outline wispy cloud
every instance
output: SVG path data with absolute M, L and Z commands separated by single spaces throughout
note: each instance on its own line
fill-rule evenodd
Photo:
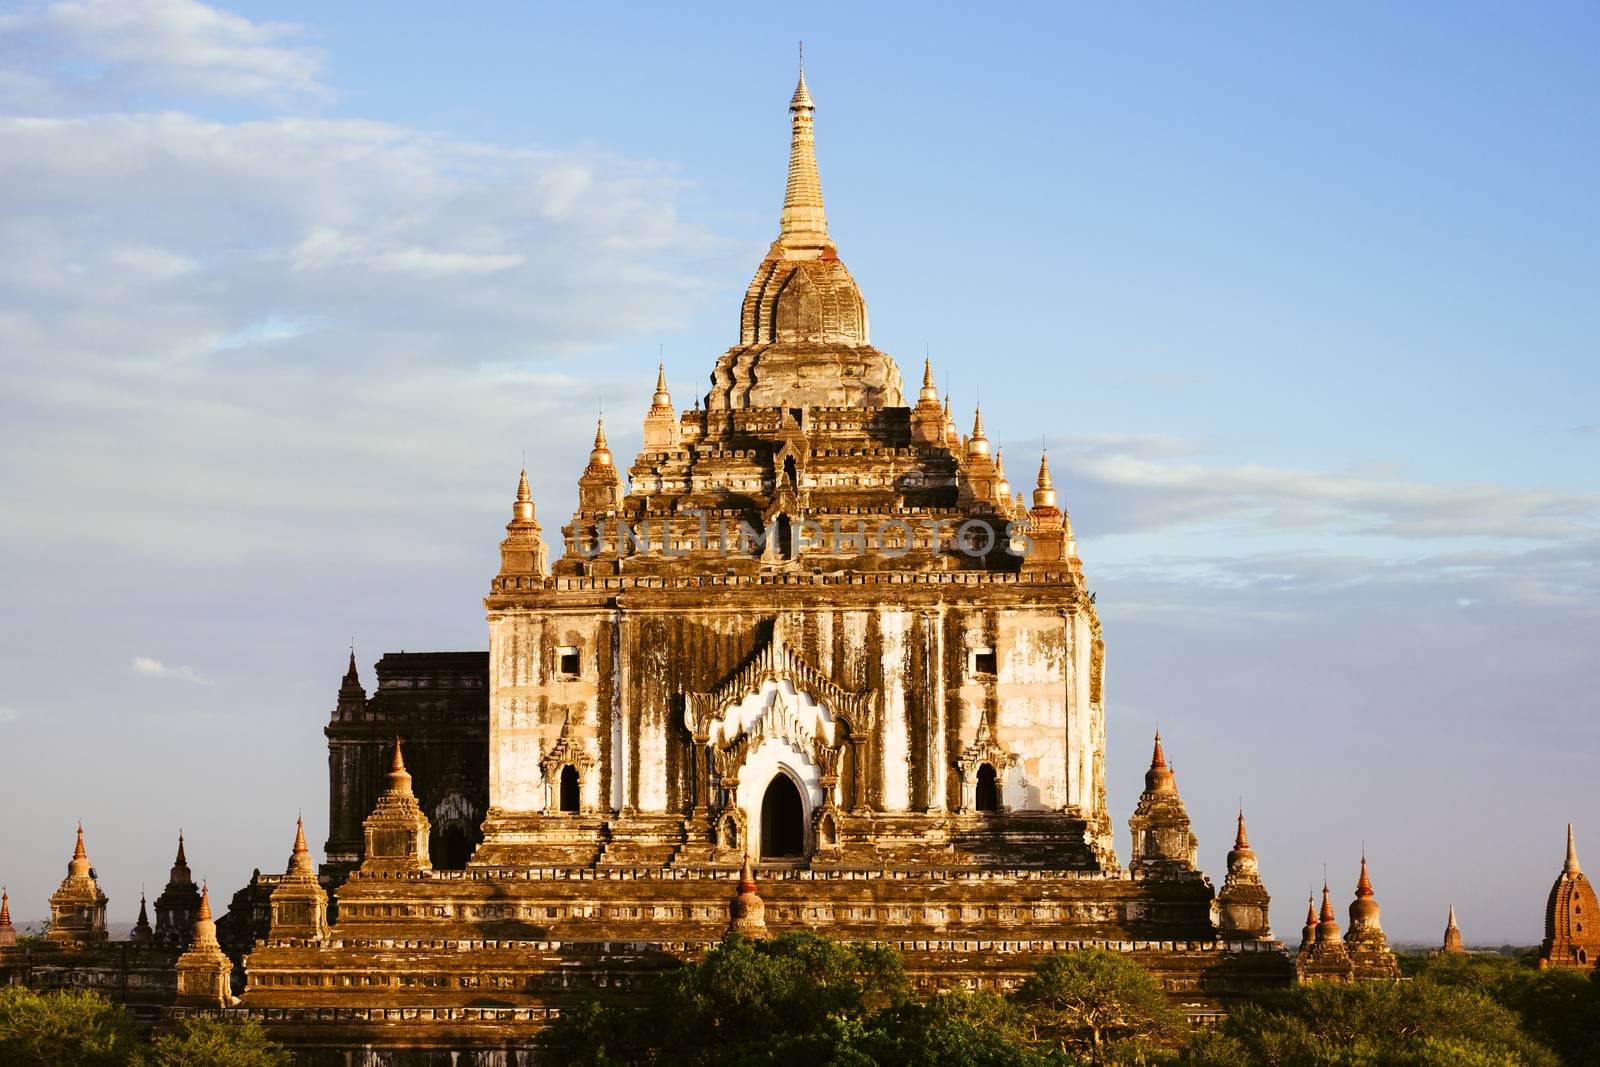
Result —
M 154 658 L 140 656 L 133 659 L 131 665 L 133 671 L 143 676 L 162 679 L 181 681 L 197 685 L 208 686 L 214 684 L 212 680 L 201 675 L 187 665 L 172 666 Z
M 1054 455 L 1070 486 L 1091 485 L 1115 497 L 1113 512 L 1095 514 L 1112 522 L 1111 532 L 1146 532 L 1228 523 L 1247 523 L 1264 529 L 1419 540 L 1490 538 L 1536 542 L 1561 542 L 1600 535 L 1600 495 L 1486 482 L 1437 483 L 1407 480 L 1366 471 L 1347 473 L 1257 465 L 1205 464 L 1183 454 L 1195 443 L 1166 437 L 1120 438 L 1099 437 L 1058 438 Z
M 256 21 L 191 0 L 79 0 L 44 5 L 0 18 L 0 99 L 14 109 L 36 113 L 120 105 L 141 94 L 189 93 L 278 104 L 330 95 L 320 79 L 323 55 L 299 41 L 303 34 L 299 26 Z
M 18 712 L 14 707 L 6 706 L 0 706 L 0 724 L 5 724 L 17 721 L 20 717 Z

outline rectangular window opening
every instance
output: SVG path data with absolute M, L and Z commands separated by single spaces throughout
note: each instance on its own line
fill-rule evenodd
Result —
M 557 649 L 559 673 L 569 679 L 575 679 L 579 677 L 581 664 L 579 650 L 574 647 L 562 647 Z

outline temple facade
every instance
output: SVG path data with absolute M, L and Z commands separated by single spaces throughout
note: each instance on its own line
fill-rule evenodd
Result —
M 1133 844 L 1125 866 L 1115 852 L 1105 784 L 1106 646 L 1073 530 L 1043 455 L 1028 499 L 1014 489 L 978 410 L 963 435 L 926 362 L 913 396 L 892 357 L 871 345 L 866 303 L 829 233 L 815 154 L 813 100 L 802 76 L 790 104 L 790 164 L 778 232 L 741 300 L 737 342 L 713 362 L 707 394 L 680 410 L 660 374 L 643 417 L 643 447 L 630 463 L 613 454 L 602 424 L 578 483 L 578 509 L 547 540 L 526 475 L 520 477 L 486 598 L 488 652 L 386 654 L 367 693 L 352 653 L 328 726 L 331 831 L 318 867 L 298 826 L 287 865 L 253 877 L 218 923 L 180 855 L 148 942 L 168 959 L 170 1012 L 250 1013 L 311 1063 L 343 1063 L 351 1049 L 412 1050 L 419 1056 L 495 1048 L 520 1057 L 552 1017 L 596 991 L 637 991 L 660 969 L 705 951 L 731 929 L 754 937 L 800 929 L 897 946 L 919 988 L 1009 988 L 1051 953 L 1093 945 L 1131 954 L 1197 1019 L 1296 978 L 1295 962 L 1269 929 L 1270 900 L 1240 815 L 1220 894 L 1200 867 L 1200 849 L 1159 735 L 1129 826 Z M 72 871 L 58 901 L 77 945 L 104 935 L 104 897 Z M 1382 940 L 1375 903 L 1352 912 L 1352 942 L 1339 944 L 1346 975 Z
M 1562 869 L 1551 889 L 1545 910 L 1545 932 L 1538 956 L 1540 968 L 1567 967 L 1593 969 L 1600 960 L 1600 901 L 1579 864 L 1572 825 L 1567 826 L 1566 856 Z

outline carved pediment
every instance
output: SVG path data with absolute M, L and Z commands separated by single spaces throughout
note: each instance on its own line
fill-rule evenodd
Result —
M 562 729 L 555 742 L 540 762 L 541 772 L 547 780 L 552 779 L 564 765 L 571 764 L 583 776 L 598 763 L 596 757 L 585 748 L 582 742 L 571 735 L 570 719 L 563 723 Z
M 817 704 L 835 723 L 834 745 L 845 743 L 850 733 L 867 733 L 872 725 L 876 691 L 850 692 L 842 688 L 789 644 L 783 615 L 774 619 L 770 641 L 754 659 L 709 693 L 686 693 L 685 725 L 697 739 L 726 745 L 735 737 L 711 738 L 711 728 L 731 710 L 771 685 L 777 691 L 764 712 L 751 728 L 784 737 L 809 751 L 817 741 L 817 730 L 807 718 L 805 705 Z

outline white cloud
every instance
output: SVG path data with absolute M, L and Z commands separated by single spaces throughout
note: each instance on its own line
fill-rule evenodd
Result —
M 189 666 L 170 666 L 157 659 L 140 656 L 134 658 L 131 663 L 132 670 L 136 673 L 148 677 L 181 681 L 204 686 L 215 684 L 211 680 L 201 675 Z
M 1363 473 L 1344 473 L 1254 465 L 1207 465 L 1183 456 L 1195 443 L 1166 437 L 1068 437 L 1057 442 L 1058 472 L 1065 470 L 1069 486 L 1091 484 L 1118 497 L 1110 517 L 1112 532 L 1141 531 L 1239 522 L 1273 530 L 1420 540 L 1483 538 L 1554 543 L 1600 534 L 1600 495 L 1487 483 L 1428 483 Z
M 597 392 L 590 353 L 675 330 L 710 290 L 672 265 L 685 255 L 720 247 L 710 236 L 677 220 L 678 179 L 657 165 L 589 152 L 544 151 L 457 141 L 390 124 L 304 119 L 227 123 L 167 114 L 0 119 L 0 248 L 0 354 L 9 386 L 0 399 L 0 446 L 30 460 L 0 467 L 0 491 L 34 503 L 3 536 L 37 544 L 67 528 L 100 543 L 210 559 L 256 552 L 318 554 L 370 536 L 359 512 L 423 500 L 424 486 L 459 495 L 463 469 L 481 470 L 484 455 L 530 447 L 535 474 L 572 481 L 538 445 L 563 430 L 581 442 L 587 413 L 566 411 L 565 399 Z M 382 554 L 426 556 L 433 532 L 423 523 L 372 548 Z M 118 513 L 118 522 L 85 526 L 74 519 L 82 491 Z
M 0 724 L 10 723 L 18 720 L 19 714 L 15 708 L 8 706 L 0 706 Z
M 0 98 L 14 110 L 43 113 L 75 108 L 114 109 L 143 94 L 192 94 L 277 103 L 329 95 L 321 80 L 322 54 L 297 42 L 303 31 L 292 25 L 258 22 L 190 0 L 80 0 L 51 4 L 0 17 Z

